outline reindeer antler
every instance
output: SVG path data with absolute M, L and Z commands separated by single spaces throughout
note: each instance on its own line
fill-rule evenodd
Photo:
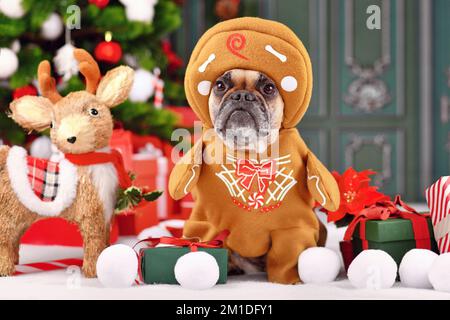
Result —
M 45 60 L 39 64 L 38 69 L 38 81 L 42 96 L 47 98 L 53 103 L 58 102 L 62 97 L 58 92 L 56 88 L 56 83 L 55 79 L 51 75 L 51 67 L 49 61 Z
M 95 95 L 101 75 L 100 70 L 97 63 L 91 55 L 86 51 L 82 49 L 74 49 L 74 57 L 78 60 L 79 64 L 79 69 L 81 73 L 85 77 L 86 83 L 86 91 Z

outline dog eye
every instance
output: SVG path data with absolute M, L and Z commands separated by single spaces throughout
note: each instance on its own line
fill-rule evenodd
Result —
M 93 108 L 92 107 L 89 111 L 89 114 L 92 116 L 97 116 L 99 113 L 97 109 Z
M 219 91 L 224 91 L 226 88 L 226 84 L 225 86 L 224 82 L 220 81 L 217 81 L 215 85 L 216 89 Z
M 270 95 L 274 93 L 276 89 L 274 84 L 266 84 L 263 88 L 263 90 L 265 94 Z

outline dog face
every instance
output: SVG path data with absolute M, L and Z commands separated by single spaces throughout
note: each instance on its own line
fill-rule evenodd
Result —
M 262 152 L 272 143 L 277 139 L 283 116 L 284 104 L 283 100 L 274 81 L 266 75 L 257 71 L 237 69 L 233 69 L 226 72 L 217 79 L 209 98 L 209 113 L 216 132 L 219 136 L 229 148 L 240 150 L 254 150 L 258 152 Z

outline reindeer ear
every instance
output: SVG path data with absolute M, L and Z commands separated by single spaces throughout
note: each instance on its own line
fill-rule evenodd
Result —
M 133 83 L 134 77 L 134 70 L 129 67 L 125 66 L 121 66 L 109 71 L 101 81 L 98 87 L 96 95 L 100 102 L 106 105 L 111 108 L 117 105 L 123 103 L 127 99 Z
M 22 127 L 31 130 L 42 131 L 46 129 L 51 125 L 52 119 L 52 104 L 50 100 L 44 97 L 30 96 L 25 96 L 14 101 L 10 104 L 10 108 L 11 112 L 9 115 L 12 119 Z

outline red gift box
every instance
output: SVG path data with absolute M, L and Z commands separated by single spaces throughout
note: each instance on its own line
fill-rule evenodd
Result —
M 173 165 L 165 155 L 170 155 L 173 147 L 169 143 L 165 142 L 154 136 L 139 136 L 124 130 L 120 129 L 114 131 L 111 141 L 111 147 L 123 151 L 123 157 L 129 160 L 125 165 L 128 170 L 134 173 L 136 178 L 132 183 L 139 187 L 147 187 L 151 190 L 162 190 L 163 194 L 154 202 L 144 203 L 136 208 L 125 213 L 118 215 L 119 231 L 121 235 L 136 235 L 144 229 L 157 224 L 162 220 L 172 218 L 172 212 L 175 211 L 176 205 L 175 201 L 171 199 L 168 193 L 168 175 Z
M 62 218 L 49 218 L 40 220 L 34 223 L 25 233 L 21 239 L 21 244 L 44 245 L 56 245 L 76 247 L 80 247 L 83 245 L 83 241 L 77 225 L 69 222 Z M 116 242 L 119 234 L 117 221 L 114 218 L 111 225 L 110 242 L 111 244 Z

